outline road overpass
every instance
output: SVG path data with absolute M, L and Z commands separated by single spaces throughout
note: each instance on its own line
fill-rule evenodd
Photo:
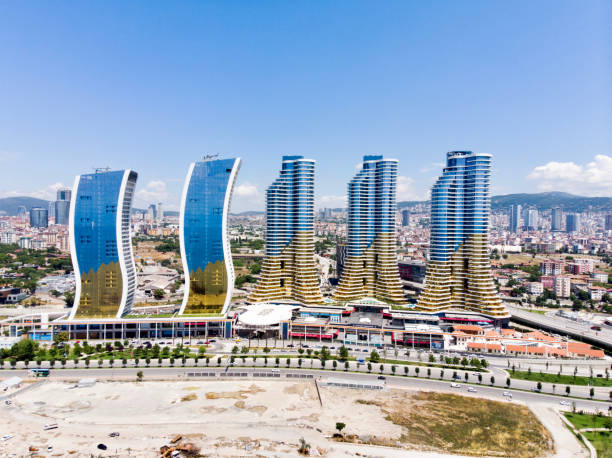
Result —
M 552 315 L 543 315 L 527 311 L 505 303 L 507 309 L 511 315 L 511 321 L 520 324 L 558 334 L 564 336 L 568 336 L 580 341 L 599 347 L 608 353 L 612 353 L 612 329 L 602 325 L 602 331 L 597 331 L 590 329 L 589 325 L 583 324 L 564 318 Z

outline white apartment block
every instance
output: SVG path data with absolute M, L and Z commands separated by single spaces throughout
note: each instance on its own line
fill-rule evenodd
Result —
M 556 276 L 554 282 L 554 286 L 555 294 L 560 298 L 569 298 L 571 291 L 571 282 L 569 277 Z

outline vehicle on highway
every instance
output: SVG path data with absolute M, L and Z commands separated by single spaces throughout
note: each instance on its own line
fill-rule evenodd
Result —
M 569 401 L 562 400 L 561 402 L 560 400 L 560 405 L 566 406 L 570 406 L 571 405 Z
M 378 380 L 386 380 L 386 377 L 381 375 L 382 376 L 378 376 Z
M 1 437 L 1 440 L 4 442 L 12 438 L 14 436 L 10 434 L 6 434 Z
M 451 383 L 451 388 L 458 388 L 461 386 L 457 383 Z
M 119 437 L 120 433 L 118 432 L 111 432 L 109 435 L 109 437 Z
M 475 393 L 478 391 L 473 387 L 468 387 L 467 391 L 470 392 Z
M 55 423 L 51 424 L 45 424 L 43 428 L 45 431 L 55 429 L 59 428 L 57 427 L 59 426 Z
M 601 331 L 602 330 L 601 326 L 595 325 L 594 325 L 589 329 L 597 331 Z
M 503 396 L 510 397 L 512 397 L 512 393 L 508 392 L 509 391 L 504 391 L 503 394 Z

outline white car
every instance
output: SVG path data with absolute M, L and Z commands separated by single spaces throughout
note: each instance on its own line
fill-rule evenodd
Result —
M 475 393 L 478 391 L 473 387 L 468 387 L 467 391 L 470 392 Z
M 561 402 L 560 400 L 560 405 L 566 406 L 570 406 L 571 405 L 569 401 L 562 400 Z
M 451 383 L 451 387 L 454 388 L 458 388 L 461 386 L 457 383 Z
M 10 434 L 6 434 L 1 437 L 1 439 L 3 442 L 8 440 L 12 438 L 14 436 Z
M 508 392 L 509 391 L 504 391 L 503 394 L 503 396 L 512 397 L 512 393 Z

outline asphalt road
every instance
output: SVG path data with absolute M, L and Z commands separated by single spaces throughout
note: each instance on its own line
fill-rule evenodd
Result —
M 187 372 L 203 372 L 214 373 L 223 376 L 228 372 L 238 372 L 247 373 L 250 378 L 254 372 L 265 373 L 270 373 L 274 370 L 280 373 L 280 379 L 286 379 L 286 373 L 312 374 L 323 382 L 329 378 L 366 382 L 374 381 L 379 382 L 379 374 L 345 372 L 339 369 L 335 371 L 311 369 L 286 368 L 282 366 L 278 368 L 224 367 L 142 367 L 87 369 L 52 369 L 49 378 L 53 380 L 90 378 L 123 380 L 127 378 L 132 379 L 136 377 L 136 373 L 141 370 L 145 379 L 187 379 Z M 515 386 L 509 389 L 498 387 L 489 386 L 484 382 L 481 386 L 472 377 L 470 385 L 458 380 L 459 388 L 451 388 L 451 380 L 441 380 L 439 378 L 393 376 L 385 373 L 385 383 L 388 387 L 457 392 L 459 394 L 507 401 L 507 397 L 503 396 L 503 392 L 507 391 L 512 393 L 514 401 L 520 401 L 525 403 L 536 402 L 565 409 L 572 408 L 568 406 L 561 406 L 561 400 L 570 403 L 575 402 L 577 409 L 593 411 L 608 409 L 608 404 L 604 402 L 593 401 L 586 399 L 574 399 L 552 394 L 521 391 Z M 1 377 L 19 376 L 25 378 L 29 377 L 28 370 L 2 370 Z M 445 370 L 445 379 L 450 379 L 452 371 Z M 468 385 L 476 389 L 475 393 L 467 391 Z M 484 380 L 488 382 L 489 376 L 485 376 Z M 413 367 L 411 373 L 415 374 Z M 420 371 L 423 376 L 425 371 Z M 513 384 L 519 381 L 513 380 Z
M 531 322 L 545 329 L 550 329 L 562 335 L 578 336 L 591 339 L 596 342 L 602 347 L 609 349 L 612 348 L 612 329 L 603 325 L 601 331 L 591 330 L 589 325 L 581 324 L 568 319 L 556 316 L 542 315 L 534 313 L 512 306 L 507 306 L 508 310 L 512 316 Z

